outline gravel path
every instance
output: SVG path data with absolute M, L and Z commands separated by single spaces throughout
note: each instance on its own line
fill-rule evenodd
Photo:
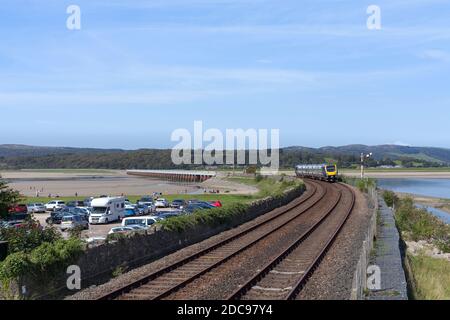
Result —
M 319 299 L 324 300 L 345 300 L 350 298 L 353 276 L 359 257 L 359 250 L 364 239 L 370 218 L 370 213 L 367 206 L 367 202 L 363 194 L 354 188 L 356 195 L 356 200 L 354 209 L 352 213 L 338 236 L 319 266 L 315 271 L 297 298 L 302 299 L 315 300 Z

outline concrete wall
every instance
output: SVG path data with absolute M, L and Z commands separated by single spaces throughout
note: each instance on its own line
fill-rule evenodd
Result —
M 368 198 L 369 210 L 371 210 L 371 218 L 367 229 L 365 238 L 362 243 L 360 249 L 360 255 L 354 275 L 352 285 L 352 289 L 350 299 L 353 300 L 363 300 L 365 295 L 365 291 L 367 287 L 367 268 L 369 263 L 370 255 L 374 243 L 374 239 L 377 233 L 377 222 L 378 202 L 376 189 L 371 189 L 368 193 Z

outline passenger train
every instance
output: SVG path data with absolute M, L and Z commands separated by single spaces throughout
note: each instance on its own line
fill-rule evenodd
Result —
M 317 165 L 313 164 L 308 164 L 304 165 L 296 165 L 296 175 L 301 178 L 308 178 L 321 180 L 331 182 L 336 182 L 338 179 L 338 172 L 337 165 L 333 164 L 334 165 L 321 164 Z

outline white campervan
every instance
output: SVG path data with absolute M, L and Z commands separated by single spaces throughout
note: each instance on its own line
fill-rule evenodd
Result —
M 89 219 L 89 224 L 102 224 L 120 220 L 124 218 L 125 214 L 125 199 L 121 197 L 106 197 L 104 198 L 97 198 L 92 200 L 91 204 L 92 210 Z

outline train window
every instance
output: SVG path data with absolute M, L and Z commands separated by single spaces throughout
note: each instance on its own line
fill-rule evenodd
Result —
M 336 170 L 335 166 L 327 166 L 326 169 L 328 171 L 335 171 Z

